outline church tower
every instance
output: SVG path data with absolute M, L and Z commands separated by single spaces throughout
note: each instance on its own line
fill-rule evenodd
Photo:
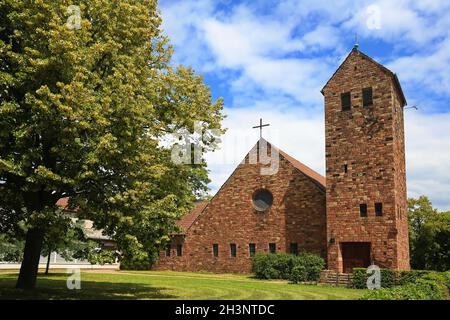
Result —
M 348 273 L 355 267 L 366 267 L 373 263 L 382 268 L 408 270 L 409 266 L 409 249 L 407 208 L 403 108 L 407 103 L 396 75 L 386 68 L 361 52 L 355 47 L 322 90 L 325 102 L 326 156 L 326 193 L 328 269 Z

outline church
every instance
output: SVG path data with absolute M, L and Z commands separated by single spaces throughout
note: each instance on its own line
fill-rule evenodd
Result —
M 173 236 L 172 243 L 162 252 L 154 270 L 205 271 L 221 273 L 251 273 L 253 256 L 257 253 L 269 253 L 284 252 L 294 254 L 305 252 L 315 253 L 323 257 L 327 264 L 327 269 L 342 273 L 351 273 L 354 267 L 365 267 L 374 264 L 382 268 L 409 270 L 409 254 L 403 109 L 407 103 L 397 76 L 388 69 L 360 51 L 355 46 L 321 91 L 324 97 L 326 178 L 261 138 L 210 201 L 197 204 L 193 210 L 179 221 L 182 232 Z M 266 159 L 277 159 L 276 168 L 273 174 L 266 173 L 270 163 Z

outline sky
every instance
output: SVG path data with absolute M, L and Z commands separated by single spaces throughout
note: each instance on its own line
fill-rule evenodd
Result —
M 450 0 L 383 0 L 373 1 L 286 0 L 275 1 L 269 0 L 160 0 L 159 8 L 162 12 L 164 33 L 170 38 L 175 51 L 172 63 L 191 66 L 200 74 L 204 75 L 205 82 L 210 88 L 214 99 L 224 98 L 224 112 L 227 116 L 223 124 L 228 129 L 220 149 L 206 155 L 211 181 L 211 193 L 216 192 L 259 138 L 259 131 L 252 129 L 262 119 L 271 125 L 263 133 L 264 137 L 278 147 L 321 174 L 325 175 L 325 141 L 323 96 L 319 92 L 354 46 L 356 34 L 360 50 L 386 66 L 398 75 L 409 106 L 417 106 L 419 110 L 405 109 L 405 130 L 408 197 L 427 195 L 439 210 L 450 210 Z

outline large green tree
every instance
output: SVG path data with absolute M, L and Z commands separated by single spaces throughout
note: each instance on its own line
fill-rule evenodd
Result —
M 409 216 L 410 238 L 411 264 L 412 268 L 417 269 L 444 271 L 450 270 L 450 212 L 438 212 L 433 206 L 430 200 L 426 196 L 422 196 L 417 199 L 412 198 L 408 200 Z
M 209 89 L 192 69 L 183 66 L 173 67 L 171 63 L 172 49 L 161 29 L 161 17 L 155 0 L 59 0 L 0 0 L 0 229 L 12 232 L 23 222 L 27 230 L 23 261 L 17 283 L 18 288 L 34 288 L 39 257 L 45 235 L 60 222 L 56 202 L 63 197 L 70 197 L 69 206 L 77 211 L 80 218 L 93 220 L 95 227 L 116 239 L 122 258 L 150 264 L 156 259 L 156 253 L 175 227 L 175 220 L 188 209 L 195 196 L 204 193 L 208 181 L 204 161 L 195 166 L 178 164 L 170 161 L 171 150 L 160 146 L 161 138 L 181 128 L 193 131 L 195 121 L 201 121 L 206 129 L 221 129 L 222 101 L 213 102 Z M 205 150 L 216 147 L 215 141 L 196 139 Z

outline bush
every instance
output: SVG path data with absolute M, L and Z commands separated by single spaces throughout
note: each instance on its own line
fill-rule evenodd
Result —
M 366 274 L 367 268 L 353 268 L 353 277 L 352 284 L 353 288 L 360 289 L 367 289 L 367 280 L 370 274 Z M 386 269 L 381 269 L 381 288 L 389 288 L 395 286 L 397 283 L 397 272 L 392 270 Z
M 430 273 L 430 271 L 420 270 L 411 270 L 409 271 L 401 271 L 399 275 L 398 284 L 400 285 L 404 285 L 414 283 L 420 278 Z
M 306 266 L 302 265 L 298 264 L 300 265 L 295 265 L 292 270 L 290 275 L 289 280 L 293 283 L 297 284 L 298 283 L 307 281 L 308 277 L 307 269 Z
M 325 265 L 325 263 L 323 259 L 317 255 L 305 253 L 298 256 L 284 253 L 280 253 L 276 254 L 257 254 L 253 259 L 253 271 L 258 279 L 286 279 L 296 283 L 303 281 L 316 281 L 319 279 L 321 271 Z
M 325 261 L 320 256 L 312 254 L 306 253 L 301 255 L 300 255 L 296 258 L 298 258 L 296 262 L 297 264 L 305 266 L 306 274 L 306 280 L 304 281 L 318 281 L 320 277 L 320 272 L 324 269 L 325 265 Z
M 411 272 L 401 272 L 399 277 L 404 284 L 383 289 L 377 290 L 373 290 L 366 294 L 360 299 L 365 300 L 443 300 L 447 299 L 449 295 L 448 278 L 448 273 L 413 271 Z

